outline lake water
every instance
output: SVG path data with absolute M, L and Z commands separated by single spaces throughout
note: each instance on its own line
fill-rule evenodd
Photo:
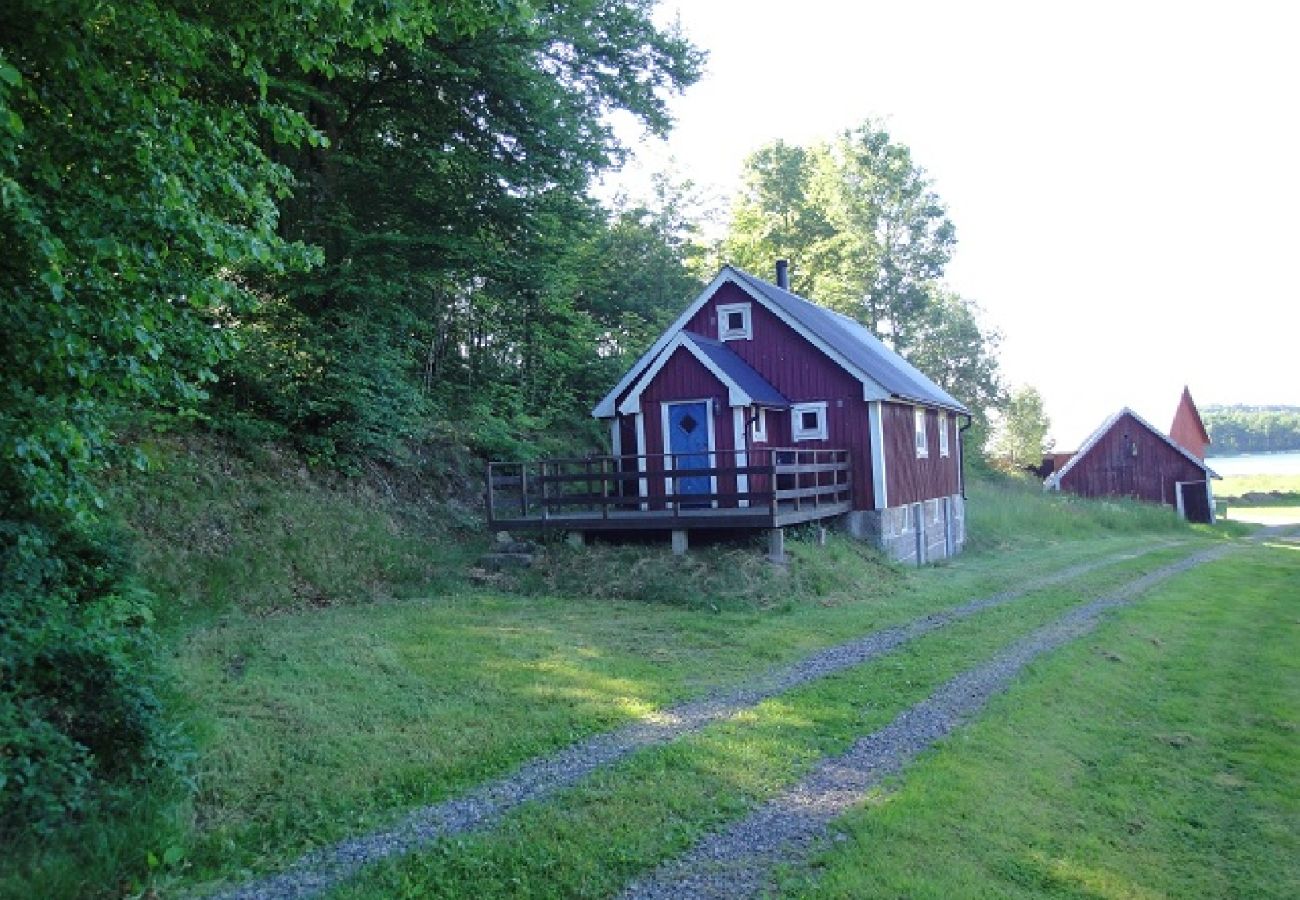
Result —
M 1224 476 L 1249 475 L 1274 475 L 1289 474 L 1300 475 L 1300 452 L 1285 453 L 1251 454 L 1227 457 L 1208 457 L 1205 463 L 1218 474 Z

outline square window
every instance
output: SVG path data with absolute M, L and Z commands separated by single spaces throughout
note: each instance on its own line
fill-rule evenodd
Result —
M 816 440 L 824 440 L 828 438 L 827 403 L 822 401 L 797 404 L 792 408 L 792 420 L 793 440 L 797 441 Z
M 734 340 L 747 340 L 752 338 L 752 306 L 748 303 L 718 305 L 718 338 L 723 341 Z

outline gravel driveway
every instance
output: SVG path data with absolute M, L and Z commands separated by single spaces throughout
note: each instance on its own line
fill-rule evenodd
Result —
M 920 637 L 985 610 L 1011 602 L 1037 590 L 1064 583 L 1105 567 L 1139 557 L 1171 545 L 1164 544 L 1079 564 L 992 595 L 978 599 L 815 652 L 793 664 L 766 672 L 737 686 L 723 689 L 662 711 L 642 721 L 579 742 L 553 754 L 527 762 L 513 773 L 489 782 L 463 796 L 416 810 L 393 828 L 357 837 L 306 855 L 282 873 L 254 880 L 215 895 L 222 900 L 266 900 L 317 896 L 369 864 L 425 847 L 444 837 L 488 827 L 518 805 L 548 797 L 643 748 L 661 745 L 748 709 L 769 698 L 884 655 Z

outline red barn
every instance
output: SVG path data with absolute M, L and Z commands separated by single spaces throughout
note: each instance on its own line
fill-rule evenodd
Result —
M 732 266 L 725 267 L 593 410 L 593 416 L 609 423 L 614 457 L 634 461 L 643 475 L 635 489 L 652 507 L 660 497 L 695 493 L 724 495 L 706 501 L 714 508 L 745 504 L 749 493 L 773 488 L 768 473 L 745 470 L 785 461 L 815 466 L 845 459 L 840 511 L 852 533 L 873 539 L 895 558 L 922 561 L 957 553 L 965 539 L 960 418 L 969 421 L 969 410 L 855 321 L 789 292 L 783 261 L 777 265 L 777 283 L 770 283 Z M 672 478 L 672 470 L 721 458 L 736 460 L 735 472 Z
M 1205 460 L 1205 448 L 1212 442 L 1188 389 L 1185 385 L 1170 431 L 1170 437 L 1197 458 Z
M 1046 479 L 1045 489 L 1061 490 L 1087 497 L 1130 497 L 1147 502 L 1164 504 L 1176 508 L 1181 515 L 1191 521 L 1213 522 L 1214 508 L 1211 479 L 1220 477 L 1187 449 L 1157 430 L 1135 413 L 1126 408 L 1107 419 L 1087 440 L 1065 465 Z

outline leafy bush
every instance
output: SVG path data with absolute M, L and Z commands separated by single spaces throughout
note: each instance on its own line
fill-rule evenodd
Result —
M 0 732 L 6 736 L 0 754 L 0 835 L 11 836 L 27 830 L 45 834 L 87 812 L 98 802 L 166 767 L 173 754 L 148 661 L 151 642 L 148 596 L 131 585 L 127 577 L 130 562 L 119 534 L 43 527 L 32 522 L 0 521 Z

